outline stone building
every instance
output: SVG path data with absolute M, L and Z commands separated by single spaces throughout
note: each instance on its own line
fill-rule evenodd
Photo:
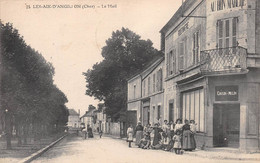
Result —
M 239 148 L 240 150 L 255 151 L 260 149 L 260 115 L 259 108 L 260 95 L 259 93 L 260 87 L 259 26 L 259 2 L 256 0 L 186 0 L 183 4 L 161 30 L 161 47 L 165 54 L 166 76 L 164 79 L 165 84 L 164 101 L 164 115 L 165 119 L 175 120 L 179 118 L 190 120 L 195 120 L 197 124 L 197 132 L 196 136 L 198 147 L 202 146 L 215 147 L 221 146 Z
M 128 80 L 128 86 L 127 119 L 127 123 L 131 123 L 135 126 L 138 120 L 144 125 L 149 124 L 147 123 L 153 124 L 158 122 L 162 123 L 164 117 L 163 102 L 163 95 L 164 87 L 163 83 L 164 61 L 164 57 L 159 57 L 161 58 L 157 58 L 142 71 Z

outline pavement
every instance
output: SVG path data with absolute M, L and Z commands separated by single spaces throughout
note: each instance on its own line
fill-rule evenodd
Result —
M 75 162 L 79 163 L 88 162 L 94 163 L 96 162 L 115 163 L 128 163 L 143 162 L 156 163 L 161 162 L 165 163 L 169 162 L 187 162 L 191 161 L 194 163 L 198 162 L 201 163 L 215 163 L 224 162 L 222 163 L 245 162 L 259 162 L 260 160 L 259 153 L 252 154 L 238 153 L 234 152 L 208 151 L 197 150 L 193 152 L 186 152 L 182 155 L 177 155 L 172 152 L 167 152 L 160 150 L 146 150 L 138 148 L 133 145 L 133 148 L 128 148 L 128 145 L 125 139 L 120 139 L 117 137 L 112 137 L 106 135 L 100 139 L 97 134 L 94 138 L 85 140 L 80 137 L 71 137 L 69 136 L 65 138 L 52 148 L 47 151 L 42 155 L 38 158 L 31 162 L 38 163 L 60 162 L 67 163 Z
M 224 147 L 226 148 L 207 148 L 204 150 L 197 149 L 193 151 L 184 151 L 185 153 L 185 155 L 194 156 L 204 158 L 214 159 L 221 160 L 231 160 L 236 161 L 234 160 L 241 161 L 260 161 L 260 153 L 249 153 L 241 152 L 237 149 L 233 148 L 228 148 Z M 121 138 L 117 136 L 108 135 L 104 135 L 115 139 L 120 139 L 126 141 L 126 138 Z
M 51 162 L 87 162 L 109 162 L 107 163 L 122 162 L 150 162 L 148 163 L 159 162 L 186 162 L 190 160 L 194 163 L 195 162 L 206 162 L 204 163 L 213 162 L 256 162 L 260 162 L 260 153 L 242 153 L 237 150 L 224 148 L 214 148 L 203 150 L 196 150 L 192 152 L 187 152 L 185 151 L 183 155 L 177 155 L 171 152 L 167 152 L 160 150 L 146 150 L 138 148 L 133 144 L 133 148 L 129 148 L 125 138 L 122 139 L 119 137 L 109 135 L 105 135 L 100 139 L 98 135 L 95 135 L 95 138 L 86 140 L 81 137 L 70 135 L 69 136 L 63 137 L 55 141 L 41 150 L 22 160 L 16 161 L 14 162 L 34 162 L 38 163 Z

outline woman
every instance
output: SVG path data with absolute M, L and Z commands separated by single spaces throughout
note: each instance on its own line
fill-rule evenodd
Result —
M 135 134 L 136 132 L 135 136 L 136 134 L 136 140 L 135 144 L 138 146 L 140 142 L 143 137 L 143 125 L 142 127 L 141 122 L 138 122 L 138 124 L 135 129 Z
M 87 124 L 87 130 L 88 138 L 93 138 L 94 137 L 93 134 L 92 129 L 89 124 L 88 126 Z
M 127 130 L 127 142 L 129 142 L 129 148 L 131 148 L 131 144 L 133 141 L 133 137 L 134 131 L 132 125 L 130 124 Z
M 185 120 L 185 124 L 182 128 L 183 132 L 182 144 L 183 142 L 182 146 L 183 150 L 188 151 L 193 151 L 191 150 L 195 149 L 195 144 L 193 140 L 191 138 L 192 133 L 190 129 L 189 121 L 187 120 Z
M 191 150 L 195 150 L 196 146 L 195 136 L 196 132 L 196 124 L 194 120 L 191 120 L 190 123 L 190 129 L 192 133 L 191 134 L 191 139 L 192 147 L 195 147 Z
M 182 121 L 181 119 L 177 119 L 176 122 L 175 126 L 174 127 L 174 132 L 178 132 L 176 131 L 179 130 L 181 131 L 183 126 Z
M 153 141 L 152 146 L 156 146 L 158 143 L 159 145 L 159 143 L 161 140 L 161 136 L 160 132 L 162 132 L 162 129 L 160 128 L 158 128 L 158 124 L 155 124 L 153 131 Z

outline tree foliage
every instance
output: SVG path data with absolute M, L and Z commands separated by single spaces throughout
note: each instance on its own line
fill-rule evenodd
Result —
M 33 49 L 28 45 L 25 42 L 22 36 L 18 32 L 18 30 L 13 28 L 11 23 L 4 24 L 0 21 L 1 28 L 0 33 L 1 43 L 0 48 L 1 52 L 0 69 L 1 74 L 0 93 L 0 113 L 3 117 L 6 109 L 12 116 L 13 125 L 17 125 L 17 129 L 26 128 L 21 126 L 30 124 L 35 125 L 47 125 L 52 126 L 56 125 L 62 126 L 66 125 L 68 114 L 65 104 L 67 100 L 66 96 L 54 85 L 53 81 L 54 69 L 51 63 L 47 62 L 41 54 Z
M 114 115 L 120 111 L 126 109 L 127 87 L 127 79 L 137 72 L 143 69 L 145 65 L 151 61 L 155 57 L 161 54 L 153 47 L 153 43 L 149 40 L 142 40 L 140 36 L 128 29 L 123 28 L 120 30 L 118 30 L 112 33 L 112 37 L 106 40 L 106 45 L 102 49 L 102 55 L 104 60 L 99 63 L 97 63 L 90 69 L 84 73 L 86 80 L 87 86 L 86 94 L 94 97 L 99 100 L 104 101 L 106 108 L 106 113 L 110 115 Z

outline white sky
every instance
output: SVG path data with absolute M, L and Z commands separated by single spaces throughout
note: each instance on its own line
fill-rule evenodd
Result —
M 93 64 L 102 60 L 101 49 L 105 44 L 106 40 L 111 37 L 112 31 L 126 27 L 138 34 L 144 39 L 151 39 L 155 48 L 160 49 L 160 30 L 169 20 L 181 4 L 181 0 L 90 0 L 76 0 L 72 1 L 62 0 L 51 1 L 43 0 L 0 0 L 0 18 L 5 23 L 10 22 L 15 27 L 24 38 L 27 44 L 41 53 L 48 61 L 52 63 L 55 68 L 54 82 L 66 95 L 69 101 L 66 105 L 70 108 L 74 108 L 76 111 L 81 110 L 81 116 L 87 109 L 89 104 L 97 105 L 100 102 L 92 97 L 85 95 L 86 86 L 85 77 L 81 74 L 91 68 Z M 56 8 L 33 8 L 33 5 L 67 5 L 73 5 L 95 5 L 96 9 Z M 117 8 L 96 8 L 102 4 L 104 5 L 111 4 L 117 4 Z M 26 10 L 26 4 L 32 7 Z

